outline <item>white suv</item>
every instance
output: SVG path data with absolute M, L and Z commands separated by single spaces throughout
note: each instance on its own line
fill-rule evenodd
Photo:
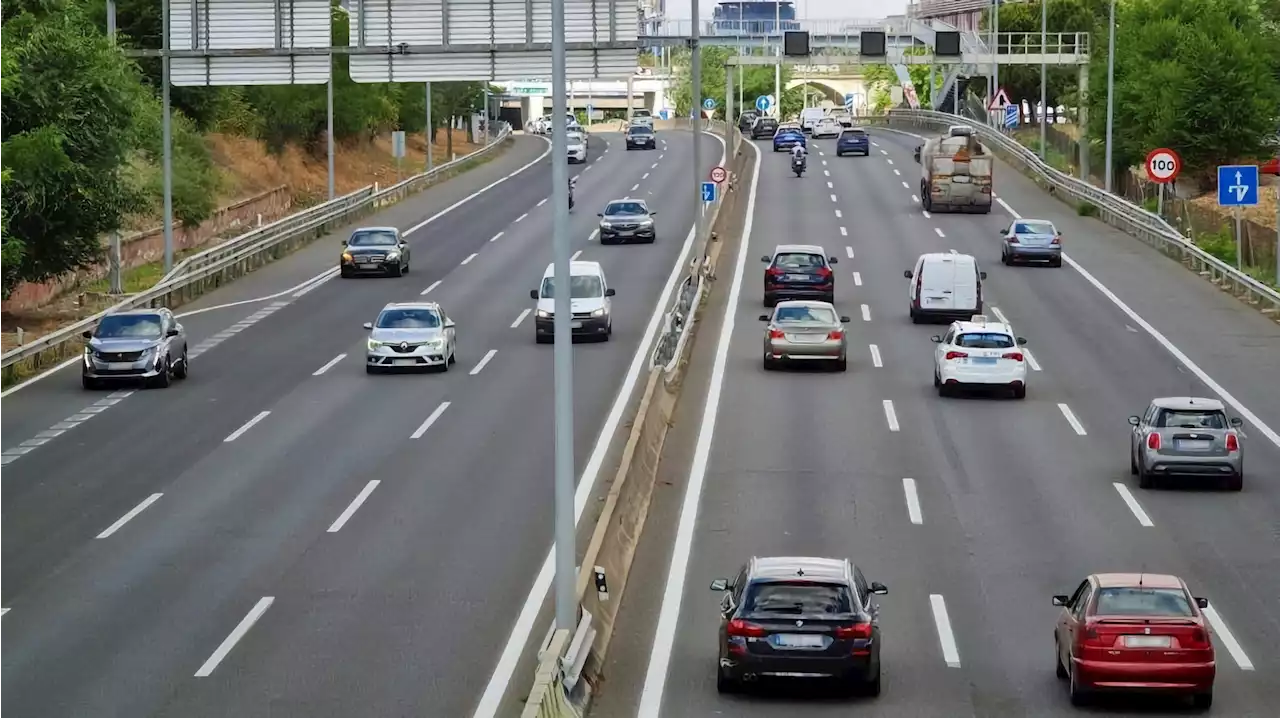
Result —
M 945 335 L 931 337 L 937 345 L 935 349 L 933 382 L 940 396 L 947 396 L 953 391 L 967 388 L 1006 389 L 1018 400 L 1026 397 L 1027 361 L 1022 346 L 1026 344 L 1026 339 L 1016 336 L 1009 324 L 989 321 L 985 315 L 974 315 L 971 320 L 953 322 Z

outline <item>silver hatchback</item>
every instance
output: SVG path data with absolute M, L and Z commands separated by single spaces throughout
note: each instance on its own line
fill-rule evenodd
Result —
M 839 315 L 832 304 L 827 302 L 794 300 L 778 302 L 771 314 L 760 315 L 760 320 L 768 323 L 763 340 L 763 368 L 770 371 L 787 362 L 814 361 L 833 366 L 838 372 L 847 370 L 847 337 L 844 324 L 850 321 L 849 317 Z
M 1223 403 L 1215 399 L 1190 397 L 1166 397 L 1154 399 L 1142 416 L 1130 416 L 1129 421 L 1132 427 L 1130 443 L 1131 473 L 1138 476 L 1140 488 L 1153 488 L 1158 478 L 1169 476 L 1203 477 L 1224 480 L 1229 490 L 1240 491 L 1243 485 L 1242 443 L 1239 429 L 1243 422 L 1237 417 L 1228 418 Z
M 410 303 L 392 303 L 385 306 L 375 321 L 362 325 L 371 332 L 367 342 L 366 372 L 371 374 L 397 370 L 415 370 L 438 368 L 445 371 L 456 362 L 456 333 L 454 321 L 448 317 L 437 302 L 414 302 Z

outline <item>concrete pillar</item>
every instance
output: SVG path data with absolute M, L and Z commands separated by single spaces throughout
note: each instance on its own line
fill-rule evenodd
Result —
M 1089 65 L 1079 65 L 1078 74 L 1078 102 L 1077 121 L 1080 131 L 1080 136 L 1078 141 L 1080 174 L 1081 180 L 1088 181 L 1090 176 L 1090 163 L 1091 145 L 1088 130 L 1088 85 Z

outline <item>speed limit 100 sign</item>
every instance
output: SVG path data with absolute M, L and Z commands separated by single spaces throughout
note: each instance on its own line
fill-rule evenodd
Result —
M 1180 172 L 1181 162 L 1179 155 L 1171 149 L 1165 148 L 1152 150 L 1147 156 L 1145 166 L 1147 176 L 1150 181 L 1162 184 L 1174 181 Z

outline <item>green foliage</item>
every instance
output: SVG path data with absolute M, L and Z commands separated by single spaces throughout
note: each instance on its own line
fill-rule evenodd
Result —
M 1074 40 L 1071 33 L 1090 33 L 1090 52 L 1106 54 L 1106 19 L 1109 8 L 1109 0 L 1048 0 L 1047 41 L 1050 51 Z M 999 12 L 999 29 L 1001 33 L 1028 33 L 1010 38 L 1027 48 L 1026 53 L 1039 50 L 1042 21 L 1042 3 L 1038 0 L 1028 2 L 1012 4 L 1002 3 Z M 1001 66 L 999 72 L 1000 84 L 1014 102 L 1027 101 L 1033 111 L 1039 102 L 1041 91 L 1041 70 L 1040 66 L 1007 64 Z M 1049 106 L 1077 106 L 1079 81 L 1077 67 L 1050 66 L 1046 67 L 1046 99 Z M 983 27 L 988 27 L 989 18 L 984 17 Z M 1105 84 L 1092 86 L 1105 88 Z
M 1274 18 L 1265 17 L 1259 3 L 1242 0 L 1128 0 L 1117 9 L 1114 108 L 1114 155 L 1116 168 L 1138 165 L 1152 148 L 1163 146 L 1175 147 L 1181 155 L 1188 175 L 1207 184 L 1214 182 L 1215 166 L 1262 155 L 1264 141 L 1280 126 L 1280 38 Z M 1090 134 L 1095 137 L 1105 136 L 1106 90 L 1090 93 Z M 1107 59 L 1104 42 L 1094 42 L 1090 87 L 1106 88 Z
M 734 48 L 715 46 L 703 46 L 701 50 L 701 67 L 702 99 L 711 98 L 717 102 L 717 117 L 736 118 L 742 110 L 753 109 L 756 97 L 775 94 L 775 66 L 743 66 L 742 81 L 739 83 L 738 70 L 734 67 L 732 108 L 724 108 L 726 89 L 726 73 L 730 68 L 725 63 L 735 52 Z M 689 117 L 693 106 L 691 96 L 691 56 L 687 51 L 673 55 L 674 76 L 669 98 L 679 117 Z M 783 92 L 780 109 L 784 117 L 799 113 L 803 106 L 803 88 L 792 88 Z M 784 88 L 793 76 L 792 68 L 785 66 L 782 69 L 781 84 Z M 743 107 L 737 107 L 739 84 L 742 88 Z

